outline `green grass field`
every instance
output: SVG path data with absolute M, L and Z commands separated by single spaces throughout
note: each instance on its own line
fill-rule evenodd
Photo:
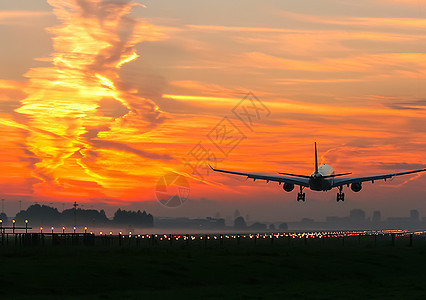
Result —
M 0 287 L 1 299 L 167 299 L 200 298 L 215 299 L 228 298 L 251 299 L 426 299 L 426 238 L 416 237 L 413 246 L 409 247 L 408 237 L 397 238 L 393 247 L 389 236 L 381 236 L 375 243 L 372 237 L 346 238 L 344 245 L 339 238 L 322 241 L 318 239 L 305 242 L 301 239 L 285 240 L 259 240 L 255 246 L 252 240 L 242 240 L 240 244 L 230 240 L 221 247 L 218 241 L 209 241 L 206 246 L 204 242 L 176 243 L 171 246 L 167 241 L 157 245 L 121 246 L 106 246 L 96 245 L 91 247 L 73 246 L 6 247 L 0 248 Z

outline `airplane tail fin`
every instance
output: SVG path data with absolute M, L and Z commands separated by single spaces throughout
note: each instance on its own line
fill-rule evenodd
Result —
M 318 165 L 317 150 L 317 145 L 315 141 L 315 173 L 318 173 Z
M 318 174 L 318 159 L 317 148 L 317 144 L 316 142 L 314 143 L 315 147 L 315 174 Z M 303 175 L 288 173 L 279 172 L 279 174 L 286 175 L 287 175 L 304 178 L 311 178 L 312 176 Z M 339 173 L 341 174 L 326 175 L 321 177 L 324 178 L 331 178 L 343 176 L 351 174 L 352 173 Z

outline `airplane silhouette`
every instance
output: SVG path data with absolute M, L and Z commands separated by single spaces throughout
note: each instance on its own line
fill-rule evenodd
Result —
M 339 191 L 337 194 L 337 202 L 344 201 L 345 194 L 342 192 L 345 185 L 350 186 L 353 192 L 358 192 L 362 190 L 362 182 L 370 181 L 373 183 L 377 180 L 386 180 L 396 176 L 416 173 L 426 171 L 426 169 L 421 169 L 397 173 L 362 177 L 344 178 L 335 178 L 339 177 L 351 174 L 352 173 L 346 173 L 336 174 L 331 166 L 326 164 L 318 165 L 317 150 L 317 146 L 315 141 L 315 171 L 310 175 L 302 175 L 287 173 L 279 173 L 279 174 L 291 176 L 292 177 L 282 176 L 272 176 L 259 173 L 252 173 L 236 172 L 227 170 L 215 169 L 210 166 L 213 171 L 225 173 L 245 176 L 254 180 L 258 179 L 262 180 L 278 182 L 279 184 L 283 183 L 283 189 L 287 192 L 291 192 L 297 184 L 301 189 L 300 190 L 297 197 L 297 201 L 305 201 L 305 194 L 302 190 L 307 187 L 312 190 L 317 191 L 327 191 L 337 187 Z

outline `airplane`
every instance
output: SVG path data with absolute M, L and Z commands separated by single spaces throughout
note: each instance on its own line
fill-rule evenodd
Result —
M 327 191 L 333 188 L 338 188 L 337 198 L 337 202 L 344 201 L 345 195 L 343 192 L 343 186 L 351 187 L 352 191 L 357 192 L 361 191 L 363 182 L 371 181 L 373 183 L 377 180 L 386 180 L 396 176 L 417 173 L 426 171 L 426 168 L 416 170 L 397 173 L 362 177 L 344 178 L 335 178 L 339 177 L 351 174 L 352 173 L 344 173 L 336 174 L 331 166 L 327 164 L 318 165 L 317 150 L 317 145 L 315 141 L 315 171 L 310 175 L 302 175 L 287 173 L 279 173 L 279 174 L 288 176 L 272 176 L 259 173 L 249 173 L 229 171 L 229 170 L 216 169 L 210 166 L 213 171 L 237 175 L 247 176 L 247 179 L 260 180 L 266 180 L 267 184 L 269 181 L 278 182 L 280 186 L 283 182 L 283 189 L 287 192 L 291 192 L 297 184 L 300 188 L 300 191 L 298 192 L 297 201 L 305 201 L 305 193 L 303 192 L 304 188 L 308 188 L 314 191 Z

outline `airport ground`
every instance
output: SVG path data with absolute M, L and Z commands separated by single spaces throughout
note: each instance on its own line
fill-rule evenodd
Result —
M 218 241 L 170 244 L 166 242 L 155 245 L 128 246 L 124 245 L 65 246 L 5 247 L 0 248 L 0 290 L 3 299 L 204 299 L 419 299 L 426 299 L 426 237 L 416 236 L 411 247 L 408 236 L 397 237 L 393 246 L 390 236 L 379 236 L 375 240 L 370 236 L 360 238 L 356 237 L 320 239 L 278 239 L 272 242 L 268 239 L 259 239 L 255 245 L 252 239 L 243 239 L 239 244 L 234 240 L 225 241 L 221 246 Z

